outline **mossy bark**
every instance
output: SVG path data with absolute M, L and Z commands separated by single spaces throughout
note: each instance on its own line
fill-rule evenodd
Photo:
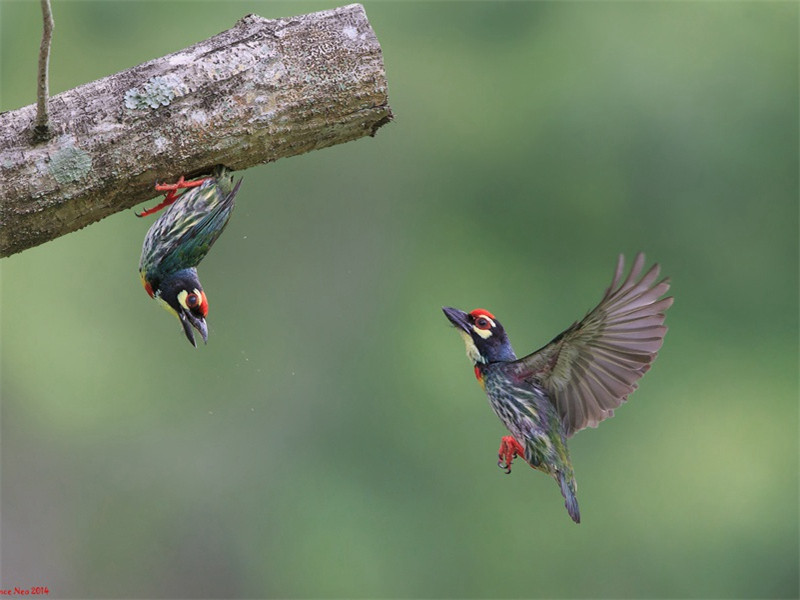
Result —
M 269 20 L 249 14 L 228 30 L 188 48 L 54 96 L 50 102 L 50 138 L 37 144 L 32 136 L 36 111 L 35 104 L 0 115 L 0 256 L 6 256 L 56 238 L 156 196 L 153 184 L 208 172 L 219 163 L 236 170 L 371 135 L 392 118 L 380 45 L 360 4 L 285 19 Z

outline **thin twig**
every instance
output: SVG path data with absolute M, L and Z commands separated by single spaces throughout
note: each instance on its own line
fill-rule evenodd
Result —
M 51 9 L 50 0 L 41 0 L 41 4 L 43 20 L 43 34 L 40 49 L 38 71 L 37 102 L 37 112 L 34 130 L 34 138 L 38 141 L 49 138 L 49 56 L 54 22 Z

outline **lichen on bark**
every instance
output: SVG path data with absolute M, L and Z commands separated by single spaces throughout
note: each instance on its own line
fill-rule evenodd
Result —
M 61 93 L 51 99 L 50 138 L 34 144 L 29 133 L 36 113 L 35 104 L 0 114 L 0 257 L 46 242 L 157 196 L 153 183 L 208 172 L 218 163 L 237 170 L 368 136 L 392 118 L 381 48 L 361 5 L 354 4 L 335 9 L 273 21 L 249 14 L 226 31 L 183 50 Z

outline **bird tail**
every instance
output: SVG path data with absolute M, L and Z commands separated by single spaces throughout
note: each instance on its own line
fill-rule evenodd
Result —
M 561 492 L 565 499 L 565 506 L 570 516 L 575 523 L 580 523 L 580 515 L 578 503 L 575 492 L 575 484 L 574 477 L 559 470 L 558 475 L 558 481 L 560 486 Z

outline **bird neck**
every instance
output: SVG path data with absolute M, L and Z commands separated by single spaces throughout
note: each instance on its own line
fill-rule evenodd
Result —
M 517 359 L 516 355 L 509 341 L 506 338 L 503 343 L 495 347 L 494 346 L 489 349 L 487 356 L 483 356 L 483 363 L 488 364 L 496 362 L 510 362 Z

